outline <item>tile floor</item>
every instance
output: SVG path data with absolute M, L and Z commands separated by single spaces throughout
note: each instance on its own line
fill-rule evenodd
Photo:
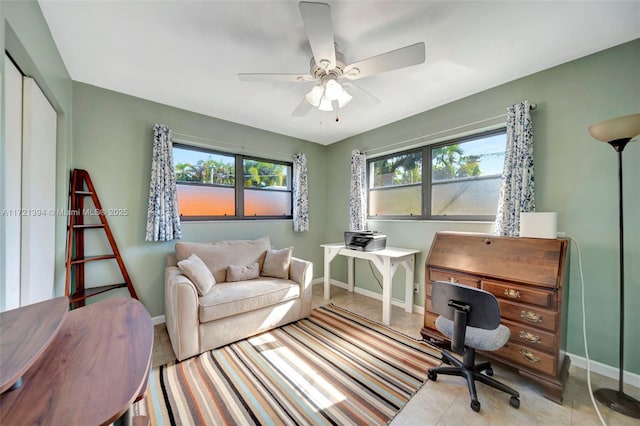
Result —
M 482 407 L 479 413 L 473 412 L 469 406 L 469 398 L 466 384 L 462 378 L 439 375 L 437 382 L 427 381 L 391 422 L 391 426 L 438 425 L 566 425 L 576 426 L 599 425 L 600 421 L 590 401 L 585 370 L 572 366 L 570 370 L 570 376 L 565 387 L 563 405 L 559 405 L 544 398 L 540 387 L 527 381 L 512 371 L 494 364 L 494 376 L 520 392 L 521 405 L 519 409 L 511 408 L 507 395 L 481 384 L 476 385 Z M 376 321 L 381 321 L 381 302 L 377 300 L 333 286 L 330 302 Z M 394 306 L 392 310 L 392 328 L 419 339 L 423 321 L 422 314 L 407 314 L 402 308 Z M 155 326 L 154 341 L 153 366 L 158 366 L 175 359 L 164 324 Z M 599 403 L 601 413 L 608 426 L 640 426 L 640 421 L 617 413 Z M 592 385 L 594 389 L 602 387 L 617 389 L 617 381 L 592 372 Z M 322 296 L 322 284 L 317 284 L 313 290 L 313 307 L 328 303 Z M 625 392 L 640 400 L 640 389 L 625 385 Z

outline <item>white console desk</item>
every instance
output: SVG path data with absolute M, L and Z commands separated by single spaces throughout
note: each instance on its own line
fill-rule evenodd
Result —
M 405 299 L 404 304 L 406 312 L 411 313 L 413 309 L 413 287 L 415 255 L 419 250 L 391 247 L 376 251 L 370 252 L 359 251 L 346 248 L 344 243 L 331 243 L 321 245 L 324 249 L 324 300 L 330 300 L 330 263 L 338 254 L 348 258 L 348 288 L 351 293 L 354 289 L 354 259 L 358 258 L 371 261 L 382 275 L 382 322 L 386 325 L 390 325 L 392 279 L 401 264 L 405 270 Z

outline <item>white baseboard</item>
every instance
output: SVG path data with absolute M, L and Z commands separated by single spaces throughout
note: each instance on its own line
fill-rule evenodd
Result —
M 382 294 L 373 291 L 367 290 L 357 286 L 354 286 L 354 292 L 378 300 L 382 300 Z M 343 289 L 348 289 L 348 284 L 337 280 L 331 279 L 330 284 Z M 425 307 L 413 304 L 413 312 L 424 315 L 424 308 Z M 398 306 L 404 308 L 404 301 L 398 299 L 392 298 L 391 305 Z M 324 282 L 323 278 L 319 278 L 312 281 L 313 285 L 319 284 L 323 284 Z
M 152 317 L 152 322 L 154 325 L 163 324 L 166 322 L 165 317 L 165 315 L 159 315 L 161 316 Z
M 596 361 L 590 360 L 590 370 L 595 373 L 614 379 L 618 382 L 619 376 L 619 369 Z M 640 375 L 629 371 L 625 371 L 623 376 L 625 384 L 628 384 L 635 387 L 640 388 Z M 578 367 L 587 370 L 587 362 L 586 358 L 570 353 L 565 354 L 570 357 L 572 366 Z

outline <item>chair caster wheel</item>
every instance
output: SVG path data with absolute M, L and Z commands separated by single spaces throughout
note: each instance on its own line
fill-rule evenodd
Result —
M 510 399 L 509 404 L 513 407 L 517 409 L 519 408 L 520 404 L 520 402 L 518 398 L 513 396 Z
M 476 400 L 472 400 L 470 406 L 471 407 L 473 411 L 478 412 L 480 411 L 481 406 L 480 402 Z
M 429 380 L 436 381 L 437 379 L 437 373 L 430 370 L 428 370 L 428 374 L 427 375 Z
M 485 370 L 485 374 L 488 376 L 493 376 L 494 372 L 492 368 L 491 367 Z

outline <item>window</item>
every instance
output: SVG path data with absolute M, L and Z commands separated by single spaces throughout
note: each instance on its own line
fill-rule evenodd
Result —
M 422 151 L 409 152 L 387 157 L 369 162 L 369 178 L 370 182 L 369 203 L 369 216 L 420 216 L 422 212 Z
M 221 219 L 292 218 L 291 163 L 282 162 L 226 153 L 174 143 L 173 153 L 174 157 L 174 167 L 177 184 L 178 207 L 181 217 L 186 220 Z M 242 179 L 235 178 L 242 175 Z
M 496 214 L 506 142 L 506 131 L 503 129 L 448 141 L 368 160 L 369 196 L 369 218 L 399 218 L 469 220 L 493 220 Z M 423 164 L 430 165 L 425 168 Z
M 244 216 L 292 216 L 291 165 L 255 159 L 243 158 L 244 186 Z

